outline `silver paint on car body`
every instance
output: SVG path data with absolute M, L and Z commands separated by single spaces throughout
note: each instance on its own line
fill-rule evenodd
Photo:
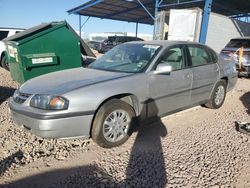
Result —
M 237 74 L 234 70 L 234 66 L 233 62 L 226 62 L 218 56 L 218 62 L 208 65 L 172 71 L 167 74 L 154 74 L 154 69 L 157 62 L 166 49 L 173 45 L 180 44 L 188 45 L 197 43 L 166 41 L 153 41 L 151 42 L 131 42 L 131 44 L 137 43 L 154 44 L 161 46 L 159 53 L 154 58 L 151 63 L 144 72 L 138 73 L 130 73 L 114 72 L 85 68 L 79 68 L 67 70 L 49 74 L 32 79 L 20 87 L 20 92 L 32 95 L 22 104 L 15 103 L 11 97 L 10 102 L 10 106 L 14 122 L 19 125 L 24 125 L 30 128 L 30 131 L 42 137 L 69 137 L 80 136 L 89 137 L 94 115 L 97 109 L 106 101 L 114 96 L 131 95 L 138 109 L 135 109 L 137 116 L 144 117 L 148 117 L 154 115 L 160 116 L 174 112 L 195 105 L 203 104 L 208 101 L 217 82 L 222 78 L 227 78 L 227 91 L 231 90 L 235 85 L 237 80 Z M 40 94 L 59 95 L 70 100 L 68 110 L 57 111 L 43 110 L 30 107 L 29 102 L 34 94 Z

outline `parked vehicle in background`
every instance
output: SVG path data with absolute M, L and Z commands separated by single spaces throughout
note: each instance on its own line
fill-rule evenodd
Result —
M 234 59 L 237 63 L 236 62 L 236 67 L 238 71 L 239 75 L 243 76 L 250 77 L 250 37 L 245 37 L 241 38 L 235 38 L 231 39 L 229 43 L 222 49 L 221 54 L 224 58 L 229 58 L 227 57 Z
M 98 51 L 100 53 L 104 53 L 108 51 L 114 47 L 118 45 L 126 42 L 137 41 L 143 41 L 143 39 L 137 37 L 127 36 L 109 36 L 111 37 L 107 37 L 109 38 L 105 40 L 101 43 L 100 43 Z
M 9 70 L 8 62 L 7 61 L 5 51 L 6 53 L 6 49 L 4 43 L 2 41 L 3 39 L 13 35 L 24 30 L 25 29 L 9 28 L 0 28 L 0 56 L 1 54 L 0 59 L 0 66 L 1 66 L 7 70 Z
M 226 62 L 212 50 L 208 47 L 197 43 L 166 41 L 153 41 L 149 42 L 130 42 L 117 46 L 96 60 L 87 68 L 78 68 L 47 74 L 28 81 L 19 88 L 10 99 L 9 104 L 12 118 L 15 123 L 25 129 L 41 137 L 59 138 L 72 137 L 81 137 L 88 138 L 90 137 L 102 147 L 112 147 L 120 145 L 128 139 L 133 127 L 138 120 L 142 121 L 149 118 L 160 117 L 197 105 L 204 105 L 210 108 L 220 108 L 224 101 L 227 91 L 229 91 L 235 86 L 237 79 L 237 73 L 235 67 L 235 62 Z
M 96 41 L 88 41 L 87 44 L 89 47 L 93 49 L 98 51 L 99 47 L 101 43 L 102 42 Z

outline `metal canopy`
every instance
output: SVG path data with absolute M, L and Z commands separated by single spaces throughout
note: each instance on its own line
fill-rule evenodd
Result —
M 74 14 L 93 17 L 96 17 L 104 19 L 109 19 L 122 21 L 133 22 L 148 24 L 153 24 L 153 20 L 147 13 L 140 4 L 136 1 L 130 2 L 123 0 L 92 0 L 88 2 L 75 8 L 68 11 L 69 14 Z M 153 16 L 154 10 L 154 4 L 152 0 L 141 0 L 141 1 L 147 8 Z
M 96 17 L 104 19 L 108 19 L 138 23 L 149 24 L 153 25 L 155 20 L 151 18 L 155 16 L 155 9 L 162 10 L 167 10 L 173 8 L 184 8 L 199 7 L 203 9 L 204 7 L 205 0 L 91 0 L 86 3 L 79 6 L 68 11 L 69 14 L 73 14 L 85 16 Z M 218 13 L 226 16 L 239 17 L 249 16 L 250 10 L 250 0 L 213 0 L 212 8 L 212 12 Z

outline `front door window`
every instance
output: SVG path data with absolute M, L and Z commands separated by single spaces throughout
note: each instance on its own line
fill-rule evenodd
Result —
M 184 60 L 182 50 L 182 48 L 176 47 L 177 48 L 172 48 L 166 51 L 166 52 L 161 59 L 159 63 L 162 63 L 172 66 L 172 70 L 174 71 L 175 70 L 179 70 L 183 68 L 184 68 L 185 64 L 184 66 Z

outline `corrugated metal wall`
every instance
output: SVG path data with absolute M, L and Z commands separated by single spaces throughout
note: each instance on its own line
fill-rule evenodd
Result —
M 222 15 L 220 15 L 215 13 L 211 13 L 209 23 L 207 37 L 206 44 L 215 50 L 215 51 L 220 52 L 222 48 L 224 48 L 231 38 L 246 36 L 250 36 L 250 24 L 242 22 L 237 20 L 231 19 Z

